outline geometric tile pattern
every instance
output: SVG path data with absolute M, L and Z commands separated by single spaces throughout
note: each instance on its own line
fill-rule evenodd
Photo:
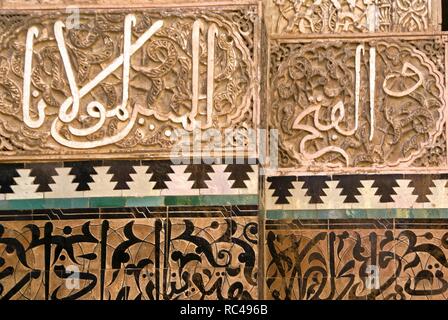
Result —
M 375 174 L 371 175 L 344 175 L 288 176 L 273 176 L 267 177 L 266 191 L 267 201 L 267 210 L 273 210 L 277 209 L 290 210 L 342 209 L 374 209 L 397 208 L 448 208 L 448 174 Z
M 11 300 L 245 300 L 254 299 L 379 300 L 448 299 L 448 173 L 424 174 L 426 167 L 447 169 L 447 80 L 446 36 L 439 32 L 438 1 L 302 0 L 298 1 L 250 0 L 243 3 L 195 1 L 189 4 L 146 4 L 141 0 L 130 0 L 135 9 L 106 10 L 111 4 L 124 6 L 118 1 L 83 0 L 81 7 L 97 8 L 87 13 L 82 30 L 67 30 L 65 41 L 71 54 L 64 61 L 53 25 L 68 1 L 0 0 L 1 15 L 0 100 L 0 245 L 0 299 Z M 193 153 L 208 141 L 197 139 L 195 129 L 244 130 L 226 140 L 222 150 L 262 159 L 270 152 L 269 164 L 277 163 L 289 176 L 274 172 L 259 184 L 258 159 L 236 159 L 236 164 L 175 164 L 167 160 L 177 138 L 172 129 L 183 127 L 193 134 Z M 73 115 L 76 96 L 87 94 L 88 98 L 107 108 L 107 115 L 92 128 L 94 118 L 81 111 L 74 127 L 58 118 L 65 113 L 60 103 L 72 95 Z M 124 98 L 125 78 L 129 81 L 129 107 L 136 111 L 129 127 L 120 119 L 115 123 L 113 106 Z M 258 145 L 255 152 L 240 152 L 238 139 L 245 144 L 253 139 L 280 143 L 275 148 Z M 133 41 L 159 18 L 164 23 L 148 44 Z M 138 18 L 130 33 L 121 31 L 125 14 L 134 11 Z M 32 26 L 39 31 L 34 40 L 27 44 L 24 31 Z M 132 55 L 130 74 L 125 75 L 128 46 Z M 260 128 L 280 131 L 266 139 Z M 90 115 L 103 114 L 99 107 L 86 112 Z M 31 78 L 31 92 L 26 93 L 26 78 Z M 121 138 L 115 134 L 126 128 L 132 129 Z M 414 172 L 382 174 L 381 167 L 389 171 Z M 31 107 L 24 122 L 27 99 Z M 66 69 L 71 59 L 76 70 Z M 29 124 L 46 118 L 38 127 Z M 131 45 L 125 43 L 126 34 L 130 34 Z M 23 58 L 26 50 L 34 59 Z M 86 90 L 97 81 L 95 90 Z
M 203 164 L 175 165 L 168 161 L 86 161 L 82 162 L 48 163 L 18 164 L 0 164 L 0 200 L 52 198 L 110 197 L 134 197 L 176 195 L 206 195 L 227 194 L 231 195 L 248 194 L 258 194 L 258 166 L 249 164 L 235 165 L 218 164 L 214 165 Z
M 242 211 L 237 208 L 224 210 L 212 209 L 206 217 L 194 216 L 196 209 L 175 211 L 175 217 L 168 217 L 171 211 L 167 208 L 154 208 L 146 210 L 117 209 L 110 212 L 102 212 L 96 219 L 87 214 L 78 213 L 67 220 L 58 220 L 61 213 L 47 216 L 52 220 L 42 221 L 38 220 L 5 222 L 0 223 L 0 299 L 26 299 L 49 300 L 72 299 L 122 300 L 223 299 L 254 299 L 258 298 L 257 279 L 258 257 L 257 253 L 258 235 L 258 225 L 255 206 Z M 75 271 L 79 276 L 79 281 L 73 280 Z M 131 218 L 125 214 L 139 216 Z M 250 214 L 245 216 L 244 211 Z
M 265 285 L 265 299 L 321 300 L 446 300 L 448 296 L 448 220 L 400 219 L 361 220 L 352 219 L 348 220 L 278 220 L 266 222 Z
M 206 218 L 211 217 L 224 218 L 247 217 L 257 217 L 258 210 L 256 205 L 213 205 L 209 206 L 170 206 L 148 207 L 119 207 L 97 208 L 56 209 L 11 210 L 4 211 L 0 211 L 0 221 L 27 221 L 31 220 L 36 221 L 71 220 L 93 219 L 131 219 L 174 218 Z

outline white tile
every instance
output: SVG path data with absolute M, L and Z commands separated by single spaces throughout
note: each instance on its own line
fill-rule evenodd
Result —
M 53 176 L 54 183 L 49 185 L 52 190 L 51 192 L 44 192 L 44 198 L 74 198 L 83 197 L 83 191 L 76 191 L 77 186 L 78 184 L 72 181 L 76 178 L 72 175 L 69 175 L 71 168 L 56 168 L 57 176 Z
M 343 209 L 352 207 L 348 204 L 344 204 L 345 196 L 341 195 L 342 188 L 337 188 L 339 181 L 327 181 L 328 188 L 323 189 L 325 195 L 321 196 L 322 203 L 316 204 L 317 209 Z
M 37 199 L 45 197 L 43 192 L 37 192 L 38 185 L 33 183 L 35 178 L 30 176 L 31 169 L 18 169 L 19 177 L 15 177 L 14 180 L 16 183 L 16 185 L 12 185 L 11 187 L 14 192 L 13 194 L 6 194 L 4 199 L 8 200 L 19 199 Z
M 213 194 L 226 195 L 239 194 L 239 189 L 232 189 L 231 187 L 234 181 L 229 181 L 230 172 L 225 172 L 227 165 L 213 165 L 214 172 L 209 174 L 211 180 L 206 182 L 208 189 L 200 189 L 200 194 L 207 195 L 215 195 Z
M 133 197 L 156 196 L 160 196 L 162 190 L 155 190 L 154 187 L 157 182 L 150 181 L 152 174 L 147 172 L 149 167 L 147 166 L 134 166 L 135 173 L 130 175 L 133 181 L 127 183 L 130 189 L 128 190 L 123 190 L 123 196 Z
M 289 191 L 292 193 L 292 197 L 289 197 L 290 205 L 286 207 L 291 210 L 293 209 L 298 210 L 315 210 L 316 208 L 316 204 L 310 204 L 311 198 L 310 196 L 306 195 L 308 189 L 304 188 L 303 189 L 304 181 L 293 181 L 292 183 L 294 187 L 294 188 Z
M 278 210 L 283 209 L 283 205 L 279 204 L 274 203 L 276 202 L 278 198 L 277 196 L 273 196 L 273 194 L 275 191 L 275 189 L 268 189 L 266 191 L 266 200 L 265 202 L 266 206 L 266 210 Z M 268 182 L 267 187 L 268 188 L 269 184 Z
M 122 190 L 114 190 L 117 183 L 111 181 L 113 174 L 108 174 L 109 166 L 104 166 L 100 167 L 95 167 L 96 175 L 92 175 L 93 182 L 88 183 L 90 190 L 84 192 L 85 197 L 109 197 L 122 196 L 123 194 Z
M 191 189 L 195 181 L 187 181 L 191 174 L 185 172 L 187 165 L 173 165 L 172 168 L 174 172 L 169 174 L 171 181 L 167 181 L 165 182 L 168 188 L 169 189 L 163 189 L 161 193 L 162 196 L 169 195 L 183 196 L 184 195 L 199 195 L 199 189 Z
M 448 208 L 448 190 L 446 186 L 447 182 L 447 180 L 443 179 L 434 179 L 433 182 L 435 186 L 434 187 L 430 187 L 432 194 L 427 196 L 427 197 L 430 201 L 432 209 L 433 208 Z
M 355 196 L 359 203 L 352 203 L 350 208 L 357 209 L 384 209 L 388 207 L 386 203 L 380 203 L 380 195 L 376 195 L 377 188 L 371 186 L 374 184 L 374 180 L 361 180 L 362 187 L 358 189 L 361 194 Z
M 250 180 L 246 180 L 245 183 L 247 187 L 246 189 L 241 189 L 240 193 L 247 194 L 258 194 L 259 190 L 259 178 L 258 165 L 251 165 L 253 172 L 248 172 L 248 175 Z
M 396 195 L 391 195 L 394 200 L 393 207 L 396 208 L 413 208 L 416 203 L 416 201 L 418 197 L 417 195 L 413 195 L 412 193 L 414 189 L 413 187 L 409 187 L 409 183 L 412 181 L 408 179 L 397 179 L 396 181 L 399 186 L 393 188 L 396 193 Z

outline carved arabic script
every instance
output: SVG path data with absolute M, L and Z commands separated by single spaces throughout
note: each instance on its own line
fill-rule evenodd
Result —
M 291 162 L 304 166 L 322 164 L 333 166 L 363 166 L 370 165 L 393 166 L 410 163 L 420 155 L 425 147 L 432 144 L 441 133 L 444 119 L 443 84 L 443 77 L 427 57 L 404 42 L 360 44 L 335 42 L 326 44 L 320 43 L 305 44 L 288 56 L 279 66 L 275 73 L 272 84 L 272 93 L 274 116 L 271 121 L 273 127 L 280 127 L 280 141 L 284 164 Z
M 55 14 L 28 19 L 16 30 L 11 30 L 2 38 L 4 50 L 0 51 L 1 82 L 0 87 L 0 136 L 2 150 L 14 152 L 29 151 L 56 153 L 62 148 L 77 149 L 96 149 L 108 147 L 104 150 L 166 148 L 173 144 L 173 133 L 177 128 L 189 131 L 212 128 L 223 129 L 241 126 L 251 127 L 254 102 L 255 71 L 250 33 L 242 34 L 239 25 L 233 22 L 240 13 L 232 11 L 220 14 L 198 11 L 185 12 L 181 15 L 177 12 L 144 11 L 129 13 L 84 14 L 79 28 L 66 28 L 64 15 Z M 253 27 L 245 31 L 253 32 Z

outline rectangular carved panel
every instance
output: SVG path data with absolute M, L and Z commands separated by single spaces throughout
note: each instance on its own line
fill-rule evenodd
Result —
M 267 18 L 270 23 L 270 32 L 280 34 L 329 34 L 352 33 L 381 32 L 418 32 L 439 30 L 439 1 L 429 0 L 340 0 L 302 0 L 298 1 L 278 0 L 267 0 L 268 13 Z
M 0 155 L 3 159 L 32 159 L 36 157 L 80 158 L 113 154 L 126 158 L 139 156 L 165 158 L 186 136 L 192 138 L 193 131 L 211 129 L 221 135 L 222 142 L 218 149 L 247 153 L 232 144 L 233 139 L 223 139 L 226 131 L 247 133 L 249 129 L 255 129 L 258 122 L 259 52 L 259 32 L 260 22 L 258 4 L 243 5 L 172 8 L 154 7 L 143 9 L 82 9 L 78 18 L 63 9 L 45 11 L 4 11 L 0 16 L 1 25 L 0 74 Z M 190 156 L 189 150 L 181 156 Z
M 279 40 L 271 42 L 270 77 L 270 127 L 279 130 L 279 165 L 285 168 L 295 168 L 302 172 L 311 170 L 318 171 L 325 169 L 338 172 L 355 169 L 379 168 L 393 170 L 414 167 L 446 167 L 446 124 L 445 45 L 441 37 L 429 37 L 418 39 L 401 39 L 393 37 L 386 39 L 368 38 L 363 39 L 325 40 L 304 41 L 298 40 Z
M 305 300 L 311 299 L 326 300 L 446 300 L 448 294 L 447 259 L 448 220 L 429 219 L 425 220 L 388 219 L 376 220 L 353 220 L 293 220 L 267 221 L 266 240 L 266 279 L 266 299 L 282 299 Z

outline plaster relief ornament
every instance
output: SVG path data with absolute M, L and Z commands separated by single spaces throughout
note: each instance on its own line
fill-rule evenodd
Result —
M 300 34 L 319 33 L 342 33 L 383 32 L 390 32 L 394 31 L 405 32 L 425 31 L 429 29 L 430 0 L 316 0 L 272 0 L 275 14 L 272 23 L 272 33 L 296 33 Z M 375 25 L 372 31 L 369 27 L 371 20 L 375 20 Z
M 273 111 L 271 118 L 271 127 L 279 128 L 281 164 L 285 167 L 371 167 L 392 167 L 409 166 L 425 152 L 427 148 L 437 143 L 444 130 L 444 78 L 432 61 L 423 53 L 404 41 L 389 41 L 343 42 L 339 41 L 307 43 L 297 45 L 278 65 L 274 72 L 271 85 L 271 100 Z M 276 60 L 279 54 L 274 54 Z M 282 51 L 274 48 L 278 52 Z
M 257 104 L 255 96 L 257 86 L 255 61 L 256 57 L 254 30 L 257 26 L 257 17 L 242 13 L 253 11 L 234 8 L 217 13 L 196 9 L 169 10 L 154 9 L 132 12 L 120 12 L 114 11 L 82 14 L 79 27 L 72 28 L 65 25 L 66 15 L 57 12 L 39 15 L 23 16 L 20 23 L 4 30 L 0 39 L 0 149 L 3 154 L 17 157 L 44 154 L 55 155 L 89 153 L 122 153 L 153 152 L 153 155 L 167 154 L 176 141 L 176 129 L 190 132 L 212 128 L 222 130 L 253 126 Z M 7 15 L 0 18 L 8 20 Z

